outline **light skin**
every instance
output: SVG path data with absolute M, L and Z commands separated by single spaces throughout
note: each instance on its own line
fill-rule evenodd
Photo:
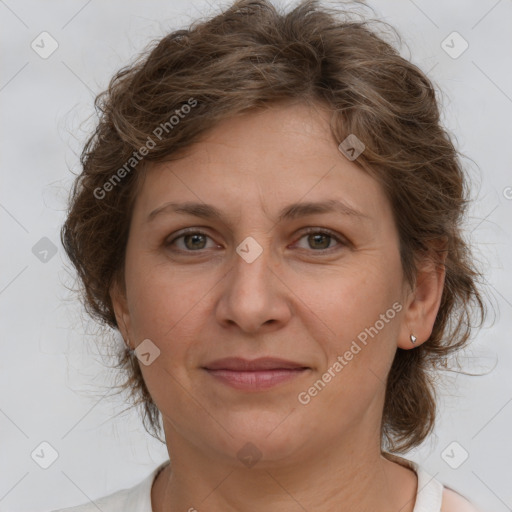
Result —
M 140 364 L 146 385 L 162 415 L 167 446 L 172 465 L 161 472 L 152 487 L 153 511 L 257 511 L 413 511 L 417 485 L 415 472 L 382 456 L 380 450 L 380 430 L 386 378 L 398 347 L 409 351 L 429 338 L 439 306 L 444 282 L 444 272 L 427 263 L 419 267 L 414 290 L 405 281 L 400 259 L 398 234 L 389 202 L 379 183 L 341 153 L 329 129 L 330 113 L 318 104 L 285 103 L 223 121 L 189 149 L 183 159 L 149 166 L 134 205 L 125 261 L 125 290 L 113 285 L 111 295 L 121 333 L 134 349 L 147 338 L 159 348 L 161 354 L 148 366 Z M 244 392 L 221 383 L 202 368 L 208 361 L 233 356 L 246 358 L 275 357 L 302 363 L 311 369 L 286 382 L 260 392 Z M 306 406 L 298 402 L 298 394 L 309 389 L 365 329 L 371 326 L 397 302 L 403 307 L 390 320 Z M 362 215 L 338 212 L 318 213 L 278 221 L 279 212 L 290 204 L 332 200 L 342 201 Z M 167 211 L 147 220 L 150 212 L 169 202 L 209 203 L 221 211 L 222 218 L 207 218 Z M 263 252 L 249 264 L 235 249 L 248 237 L 254 238 Z M 251 469 L 243 464 L 236 453 L 249 442 L 256 446 L 261 457 Z M 187 236 L 179 238 L 184 228 L 194 228 Z M 418 338 L 414 346 L 410 341 L 411 332 Z

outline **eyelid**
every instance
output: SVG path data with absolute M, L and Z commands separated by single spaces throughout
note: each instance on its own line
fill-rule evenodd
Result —
M 328 228 L 318 227 L 308 227 L 300 230 L 300 235 L 295 244 L 299 241 L 305 236 L 312 233 L 317 234 L 323 234 L 328 236 L 332 238 L 338 242 L 338 246 L 351 246 L 351 242 L 346 238 L 342 235 Z M 315 250 L 311 249 L 310 251 L 314 253 L 324 253 L 329 252 L 336 249 L 338 247 L 334 246 L 327 249 L 319 250 Z
M 185 228 L 174 233 L 165 239 L 164 245 L 170 245 L 179 239 L 189 234 L 199 234 L 212 239 L 212 238 L 207 232 L 203 231 L 203 228 L 188 227 L 190 228 Z M 188 252 L 200 252 L 198 251 L 185 251 Z
M 340 234 L 328 228 L 324 228 L 319 226 L 317 227 L 310 227 L 304 228 L 300 230 L 301 237 L 307 234 L 314 233 L 326 234 L 331 236 L 339 241 L 347 243 L 349 242 Z
M 307 227 L 300 230 L 300 236 L 295 240 L 294 244 L 301 240 L 305 236 L 312 233 L 317 234 L 323 234 L 329 236 L 337 241 L 339 245 L 351 246 L 351 242 L 347 238 L 328 228 L 319 227 Z M 189 227 L 178 231 L 172 235 L 173 238 L 169 240 L 169 236 L 163 244 L 167 246 L 172 244 L 177 240 L 189 234 L 199 234 L 211 239 L 213 238 L 200 227 Z M 317 250 L 310 249 L 311 252 L 322 253 L 336 249 L 336 246 L 327 249 Z M 184 252 L 192 253 L 196 252 L 199 253 L 207 249 L 203 249 L 195 251 L 187 251 L 177 250 Z

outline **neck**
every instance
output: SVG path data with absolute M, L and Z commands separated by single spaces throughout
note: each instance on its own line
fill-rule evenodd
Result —
M 195 511 L 208 510 L 214 512 L 243 512 L 257 510 L 288 512 L 303 510 L 313 510 L 317 512 L 340 511 L 370 511 L 399 510 L 403 512 L 413 512 L 417 487 L 417 478 L 413 471 L 382 456 L 379 443 L 355 444 L 340 443 L 336 448 L 331 446 L 300 460 L 275 463 L 260 461 L 251 468 L 241 468 L 239 463 L 210 458 L 201 450 L 181 443 L 176 443 L 180 450 L 172 450 L 172 466 L 167 466 L 159 475 L 152 489 L 153 512 Z M 353 450 L 352 446 L 364 446 L 364 449 Z

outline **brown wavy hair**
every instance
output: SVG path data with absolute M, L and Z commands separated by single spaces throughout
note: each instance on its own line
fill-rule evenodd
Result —
M 151 44 L 133 63 L 117 72 L 106 89 L 94 100 L 99 120 L 80 157 L 82 168 L 71 191 L 67 216 L 61 232 L 61 241 L 78 275 L 79 295 L 88 314 L 105 326 L 118 330 L 109 291 L 114 280 L 124 289 L 124 259 L 133 204 L 148 162 L 170 161 L 223 119 L 289 100 L 326 105 L 332 113 L 330 130 L 339 144 L 350 134 L 355 134 L 366 146 L 355 162 L 381 183 L 391 204 L 400 239 L 401 260 L 406 280 L 414 286 L 418 261 L 427 255 L 443 266 L 441 254 L 436 248 L 439 241 L 444 242 L 446 278 L 440 306 L 429 340 L 411 350 L 398 349 L 388 377 L 381 429 L 383 442 L 391 451 L 403 452 L 421 443 L 433 429 L 436 414 L 435 375 L 446 366 L 447 356 L 467 345 L 476 316 L 482 326 L 487 309 L 477 286 L 479 276 L 468 245 L 463 238 L 462 223 L 469 200 L 467 179 L 450 136 L 441 125 L 435 87 L 420 69 L 401 56 L 392 43 L 402 42 L 398 33 L 387 24 L 352 11 L 324 7 L 314 0 L 303 1 L 288 12 L 280 12 L 266 0 L 241 0 L 208 19 L 194 21 L 188 29 L 174 31 Z M 136 356 L 124 346 L 118 351 L 117 367 L 127 379 L 119 386 L 144 406 L 144 426 L 150 434 L 161 440 L 160 413 L 147 390 Z

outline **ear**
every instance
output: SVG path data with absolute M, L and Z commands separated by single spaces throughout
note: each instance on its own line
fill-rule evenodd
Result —
M 130 334 L 129 336 L 131 325 L 129 312 L 127 304 L 126 293 L 125 287 L 120 284 L 120 278 L 115 277 L 110 288 L 109 293 L 111 299 L 115 314 L 118 328 L 128 348 L 133 349 L 129 344 Z
M 418 265 L 415 288 L 410 291 L 406 301 L 404 319 L 401 326 L 397 344 L 399 348 L 407 350 L 412 349 L 427 341 L 431 334 L 440 305 L 445 282 L 445 262 L 447 254 L 444 242 L 441 247 L 425 256 Z M 411 334 L 416 337 L 415 343 L 411 343 Z

